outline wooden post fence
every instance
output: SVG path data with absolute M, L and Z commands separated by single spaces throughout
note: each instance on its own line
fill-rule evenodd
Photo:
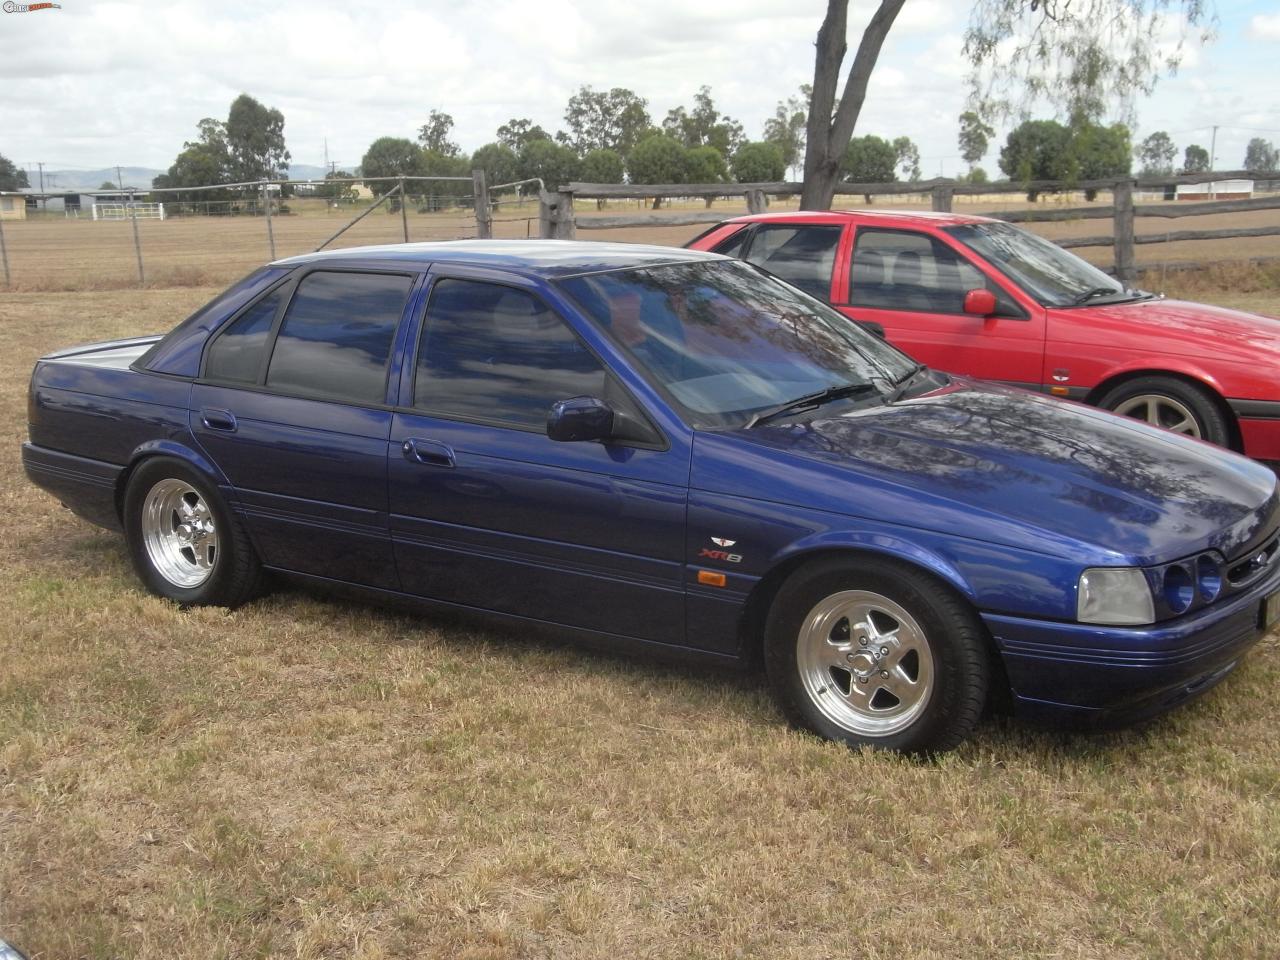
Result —
M 954 193 L 954 187 L 944 184 L 940 184 L 932 188 L 932 210 L 936 212 L 951 212 Z
M 136 215 L 135 192 L 131 187 L 128 194 L 128 201 L 138 272 L 140 286 L 145 286 L 145 276 Z
M 276 252 L 271 214 L 271 202 L 268 181 L 263 180 L 261 187 L 261 191 L 264 204 L 268 237 L 269 242 L 270 256 L 273 262 L 276 258 Z
M 492 237 L 492 213 L 484 169 L 477 169 L 472 171 L 475 216 L 476 220 L 477 237 L 481 239 L 487 239 Z
M 5 241 L 3 225 L 3 218 L 0 216 L 0 260 L 3 264 L 5 283 L 6 288 L 11 285 L 11 280 L 9 263 L 7 253 L 7 247 Z M 26 202 L 21 198 L 19 202 Z
M 405 178 L 401 177 L 398 184 L 400 209 L 402 224 L 402 228 L 403 242 L 409 243 L 409 232 L 407 218 L 407 198 L 405 190 Z
M 752 189 L 744 192 L 749 214 L 764 214 L 767 210 L 767 200 L 765 194 L 760 189 Z
M 1130 180 L 1117 181 L 1113 189 L 1114 270 L 1116 276 L 1124 285 L 1136 284 L 1137 278 L 1134 226 L 1135 213 L 1133 195 L 1134 182 Z

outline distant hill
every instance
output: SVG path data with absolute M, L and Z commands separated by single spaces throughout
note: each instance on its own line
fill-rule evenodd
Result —
M 96 190 L 106 181 L 118 184 L 117 171 L 115 167 L 96 170 L 46 170 L 44 176 L 45 187 L 48 192 L 88 190 Z M 140 167 L 121 166 L 120 175 L 125 189 L 132 187 L 143 191 L 151 187 L 153 178 L 165 172 L 164 170 Z M 323 179 L 327 169 L 320 165 L 292 164 L 289 170 L 289 178 L 297 180 Z M 33 173 L 31 177 L 31 187 L 39 190 L 39 178 Z
M 124 188 L 134 187 L 140 189 L 150 188 L 154 177 L 164 172 L 163 170 L 139 167 L 122 167 L 118 179 L 116 167 L 105 168 L 97 170 L 46 170 L 44 176 L 45 189 L 51 192 L 59 190 L 73 191 L 82 190 L 96 190 L 106 181 L 116 184 L 122 179 Z M 31 188 L 39 190 L 39 176 L 33 171 L 29 176 Z

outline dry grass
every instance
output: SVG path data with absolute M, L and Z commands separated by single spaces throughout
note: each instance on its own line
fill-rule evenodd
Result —
M 78 522 L 20 475 L 27 374 L 36 355 L 63 344 L 163 329 L 212 293 L 209 289 L 108 294 L 9 295 L 0 304 L 0 935 L 44 958 L 361 957 L 365 958 L 846 957 L 1264 958 L 1280 953 L 1275 906 L 1280 900 L 1280 645 L 1268 638 L 1228 682 L 1196 705 L 1138 731 L 1102 738 L 1064 737 L 991 721 L 967 747 L 933 765 L 853 752 L 787 730 L 757 680 L 602 657 L 511 631 L 490 632 L 285 590 L 244 609 L 182 611 L 144 594 L 128 568 L 121 539 Z
M 37 219 L 5 224 L 14 291 L 112 290 L 138 286 L 138 275 L 130 222 L 81 220 Z M 193 217 L 138 222 L 148 287 L 223 285 L 271 259 L 265 218 L 245 217 Z M 351 208 L 329 211 L 320 201 L 292 200 L 297 215 L 273 217 L 276 257 L 292 256 L 313 250 L 353 217 Z M 1157 268 L 1165 262 L 1239 260 L 1280 255 L 1280 236 L 1247 239 L 1145 245 L 1137 247 L 1138 264 Z M 1280 222 L 1279 210 L 1172 220 L 1138 219 L 1138 233 L 1158 233 L 1170 230 L 1272 225 Z M 408 215 L 410 240 L 437 240 L 473 236 L 476 228 L 468 210 Z M 641 242 L 680 246 L 706 228 L 702 226 L 580 230 L 583 239 Z M 403 241 L 401 215 L 378 210 L 366 218 L 332 244 L 336 247 Z M 538 235 L 537 204 L 531 202 L 501 204 L 494 225 L 494 236 L 512 239 Z M 1111 233 L 1110 219 L 1028 225 L 1051 239 Z M 1018 196 L 958 198 L 956 211 L 970 213 L 1029 207 Z M 587 200 L 576 205 L 580 222 L 602 215 L 639 214 L 649 211 L 647 202 L 614 200 L 602 212 Z M 873 209 L 929 209 L 911 198 L 883 198 Z M 1107 267 L 1113 258 L 1110 248 L 1087 248 L 1074 252 Z M 727 218 L 747 212 L 740 200 L 717 200 L 714 209 Z M 796 209 L 797 199 L 774 200 L 772 210 Z M 862 206 L 856 197 L 841 197 L 837 205 L 847 210 Z M 701 201 L 676 204 L 677 210 L 703 210 Z M 1067 196 L 1060 203 L 1079 206 L 1081 199 Z M 1105 194 L 1096 201 L 1101 206 L 1110 202 Z

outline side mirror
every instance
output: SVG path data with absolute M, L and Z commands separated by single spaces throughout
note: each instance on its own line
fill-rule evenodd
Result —
M 963 303 L 964 313 L 984 317 L 992 316 L 996 311 L 997 303 L 994 293 L 987 289 L 971 289 L 965 295 Z
M 552 407 L 547 417 L 546 432 L 550 439 L 561 442 L 604 441 L 613 437 L 614 412 L 605 402 L 597 398 L 584 396 L 558 401 Z

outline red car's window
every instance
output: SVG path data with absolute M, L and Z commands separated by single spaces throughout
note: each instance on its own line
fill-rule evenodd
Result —
M 843 227 L 819 225 L 770 224 L 759 226 L 754 232 L 744 255 L 745 259 L 817 298 L 829 302 L 833 268 Z
M 963 314 L 964 295 L 972 289 L 989 289 L 996 294 L 998 303 L 1013 316 L 1022 312 L 974 265 L 941 240 L 918 231 L 859 228 L 856 236 L 850 279 L 850 304 L 881 309 L 936 313 Z

